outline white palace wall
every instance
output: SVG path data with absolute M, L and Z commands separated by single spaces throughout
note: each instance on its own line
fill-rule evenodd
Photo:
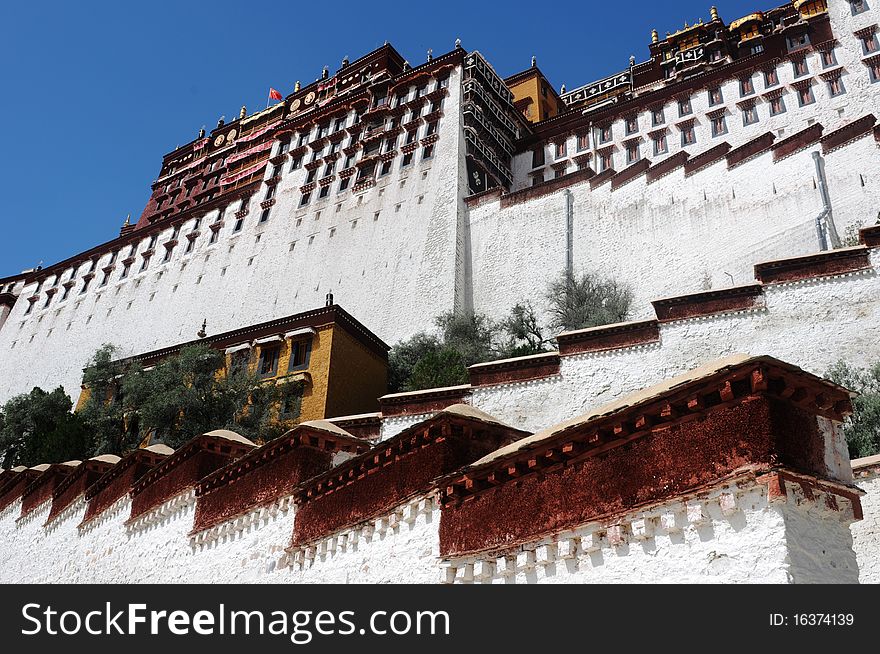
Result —
M 210 244 L 210 226 L 218 212 L 213 210 L 201 222 L 193 251 L 185 254 L 186 235 L 194 229 L 194 220 L 184 224 L 170 262 L 162 262 L 163 244 L 172 238 L 170 228 L 160 236 L 149 269 L 139 273 L 140 255 L 127 279 L 119 281 L 119 265 L 107 287 L 98 287 L 101 268 L 107 264 L 109 253 L 98 263 L 98 276 L 85 294 L 79 295 L 80 281 L 64 303 L 57 296 L 50 307 L 42 311 L 42 296 L 30 316 L 23 315 L 35 286 L 24 289 L 0 335 L 0 402 L 36 386 L 55 389 L 60 383 L 75 401 L 79 394 L 83 367 L 101 344 L 112 343 L 120 347 L 119 356 L 128 356 L 192 340 L 206 318 L 208 333 L 218 333 L 324 306 L 326 293 L 333 291 L 335 301 L 389 344 L 431 325 L 433 316 L 465 299 L 456 300 L 456 274 L 461 236 L 463 144 L 459 114 L 461 68 L 452 71 L 432 159 L 421 159 L 421 148 L 413 165 L 401 171 L 398 158 L 392 172 L 367 191 L 314 200 L 305 208 L 298 207 L 306 174 L 304 167 L 290 173 L 287 162 L 268 221 L 259 225 L 264 188 L 252 197 L 242 231 L 234 233 L 236 202 L 228 208 L 217 244 Z
M 147 527 L 125 527 L 129 503 L 125 498 L 86 530 L 77 530 L 85 505 L 81 500 L 46 527 L 49 502 L 17 522 L 21 501 L 14 502 L 0 517 L 0 583 L 463 583 L 856 583 L 867 552 L 860 552 L 857 563 L 850 529 L 851 513 L 823 509 L 820 503 L 800 496 L 771 500 L 764 485 L 737 480 L 700 494 L 661 504 L 606 522 L 596 522 L 495 555 L 450 559 L 440 557 L 438 534 L 440 511 L 432 497 L 420 497 L 377 519 L 331 535 L 307 547 L 286 552 L 293 529 L 294 506 L 243 527 L 228 527 L 228 534 L 199 543 L 189 537 L 193 513 L 192 494 L 182 494 L 167 504 L 177 506 L 160 518 L 150 512 Z M 869 569 L 860 582 L 876 582 Z

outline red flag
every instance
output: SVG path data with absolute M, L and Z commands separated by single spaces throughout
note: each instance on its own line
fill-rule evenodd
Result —
M 270 87 L 269 97 L 273 100 L 283 100 L 283 96 L 282 95 L 279 91 L 275 89 Z

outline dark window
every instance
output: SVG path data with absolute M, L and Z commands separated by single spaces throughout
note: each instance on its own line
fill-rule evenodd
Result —
M 250 350 L 240 350 L 230 354 L 230 365 L 229 372 L 230 376 L 236 375 L 247 372 L 250 355 Z
M 339 186 L 339 190 L 340 192 L 346 190 L 350 183 L 351 177 L 347 177 L 343 179 L 342 179 Z
M 577 138 L 577 151 L 584 151 L 588 149 L 589 145 L 589 138 L 587 134 L 579 134 Z
M 792 63 L 794 75 L 796 77 L 800 77 L 809 74 L 808 66 L 806 58 L 795 59 Z
M 319 192 L 319 198 L 326 198 L 329 194 L 330 188 L 330 184 L 325 184 L 327 185 L 322 186 Z
M 311 346 L 311 340 L 299 340 L 295 341 L 291 341 L 291 350 L 288 368 L 288 372 L 301 371 L 307 369 L 309 365 Z
M 709 90 L 709 105 L 715 105 L 723 103 L 723 95 L 720 87 L 715 87 Z
M 692 112 L 692 110 L 690 98 L 686 98 L 679 100 L 679 115 L 681 116 L 690 115 Z
M 828 80 L 828 87 L 830 96 L 835 97 L 841 95 L 845 93 L 845 88 L 843 85 L 842 79 L 840 77 Z
M 770 101 L 770 112 L 772 116 L 778 115 L 784 113 L 786 110 L 784 99 L 780 96 L 781 97 L 772 98 Z
M 725 134 L 727 132 L 726 121 L 725 116 L 722 115 L 711 119 L 712 134 L 714 138 L 715 137 Z
M 668 149 L 667 141 L 667 137 L 665 133 L 663 134 L 658 134 L 653 137 L 654 151 L 654 155 L 665 154 Z
M 823 67 L 826 68 L 833 66 L 837 63 L 836 59 L 836 55 L 833 48 L 821 52 L 821 56 Z
M 262 211 L 259 221 L 260 224 L 267 222 L 270 216 L 270 214 L 271 209 L 267 208 Z
M 852 15 L 857 15 L 864 12 L 868 10 L 868 3 L 864 0 L 850 0 L 851 9 Z
M 545 162 L 544 157 L 544 150 L 543 146 L 539 146 L 532 151 L 532 167 L 535 168 L 541 166 L 543 166 Z
M 263 378 L 267 377 L 271 377 L 275 375 L 277 371 L 277 367 L 280 347 L 276 346 L 267 347 L 261 347 L 260 358 L 258 368 L 258 375 Z
M 751 76 L 740 80 L 740 90 L 741 96 L 746 96 L 750 95 L 754 93 L 754 87 Z
M 692 145 L 696 143 L 696 136 L 695 129 L 692 124 L 691 126 L 687 127 L 682 130 L 682 147 Z
M 663 124 L 665 120 L 664 112 L 662 108 L 652 110 L 652 125 L 657 126 Z
M 805 106 L 811 104 L 815 101 L 811 86 L 807 86 L 799 89 L 798 88 L 797 95 L 800 106 Z
M 555 143 L 555 158 L 557 159 L 564 158 L 566 155 L 567 146 L 566 141 L 562 141 Z
M 752 125 L 758 122 L 759 120 L 757 109 L 755 106 L 743 108 L 743 122 L 744 126 Z
M 627 159 L 627 163 L 630 164 L 636 163 L 640 158 L 638 142 L 631 142 L 626 145 Z
M 779 81 L 777 72 L 775 68 L 764 71 L 764 76 L 765 88 L 769 88 L 778 85 Z
M 423 150 L 423 154 L 422 158 L 423 160 L 432 158 L 433 156 L 434 147 L 432 143 L 431 145 L 424 146 Z

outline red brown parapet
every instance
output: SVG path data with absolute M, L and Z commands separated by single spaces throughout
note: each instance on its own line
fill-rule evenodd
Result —
M 821 139 L 824 129 L 821 124 L 817 123 L 776 143 L 771 148 L 774 162 L 779 161 L 800 151 L 816 143 Z
M 823 149 L 823 154 L 827 154 L 836 150 L 872 132 L 877 119 L 873 114 L 868 114 L 822 137 L 820 141 Z
M 3 484 L 0 488 L 0 511 L 4 510 L 24 493 L 26 488 L 49 467 L 48 463 L 30 468 L 26 468 L 21 466 L 8 470 L 4 471 Z
M 145 474 L 168 456 L 173 453 L 172 449 L 162 444 L 159 444 L 136 450 L 127 455 L 86 490 L 86 497 L 88 504 L 81 526 L 100 515 L 118 500 L 129 493 L 133 485 Z
M 223 466 L 252 450 L 256 446 L 250 441 L 228 430 L 215 430 L 192 439 L 145 474 L 134 485 L 131 490 L 132 502 L 129 523 L 153 508 L 195 486 L 199 480 Z
M 503 190 L 499 187 L 496 187 L 469 196 L 464 199 L 465 203 L 468 208 L 474 208 L 493 201 L 500 199 Z
M 506 549 L 591 522 L 676 498 L 745 472 L 766 473 L 783 468 L 837 484 L 836 471 L 826 463 L 827 440 L 817 416 L 840 422 L 852 411 L 849 391 L 773 358 L 736 355 L 697 369 L 506 446 L 462 470 L 438 481 L 441 491 L 440 554 L 445 557 Z M 854 505 L 858 505 L 858 490 L 851 488 Z
M 736 148 L 729 151 L 726 156 L 728 169 L 732 169 L 747 162 L 764 153 L 770 150 L 776 138 L 770 131 Z
M 870 248 L 873 247 L 880 247 L 880 225 L 874 226 L 862 229 L 859 233 L 859 239 L 861 243 Z
M 647 183 L 650 184 L 670 174 L 679 168 L 684 166 L 690 156 L 688 152 L 683 150 L 650 167 L 647 172 Z
M 763 305 L 763 287 L 759 284 L 755 284 L 702 292 L 672 298 L 662 299 L 651 301 L 659 320 L 664 322 L 753 309 Z
M 690 158 L 684 165 L 685 171 L 685 176 L 689 177 L 712 164 L 717 162 L 724 158 L 731 149 L 732 146 L 727 142 L 723 142 L 718 145 L 700 154 Z
M 351 434 L 353 436 L 366 441 L 375 442 L 381 437 L 381 413 L 375 412 L 365 414 L 328 418 L 327 421 Z
M 854 477 L 856 480 L 863 479 L 870 479 L 880 475 L 880 455 L 873 456 L 858 459 L 851 462 Z
M 439 411 L 454 404 L 463 402 L 470 394 L 471 389 L 470 384 L 452 387 L 391 394 L 379 398 L 381 413 L 384 418 L 399 416 L 424 414 Z
M 48 465 L 39 476 L 31 482 L 22 495 L 21 517 L 25 516 L 46 501 L 50 499 L 57 488 L 73 471 L 81 462 L 77 460 Z
M 113 455 L 100 455 L 83 462 L 65 479 L 61 482 L 52 494 L 53 501 L 47 520 L 47 525 L 78 498 L 83 495 L 96 481 L 120 461 L 120 457 Z
M 613 178 L 616 172 L 613 168 L 609 168 L 598 174 L 590 178 L 590 187 L 592 191 L 601 186 Z
M 871 269 L 869 253 L 865 245 L 851 248 L 846 248 L 809 255 L 755 264 L 755 278 L 765 284 L 789 282 L 806 279 L 835 275 Z
M 659 322 L 655 320 L 621 323 L 562 333 L 557 338 L 560 355 L 565 356 L 593 352 L 613 350 L 659 342 L 660 338 Z
M 467 405 L 455 405 L 387 440 L 365 453 L 342 464 L 304 484 L 297 493 L 297 510 L 292 544 L 299 545 L 316 540 L 339 530 L 383 515 L 412 498 L 430 491 L 436 478 L 456 470 L 502 446 L 526 435 L 526 433 L 503 424 L 487 414 Z
M 573 185 L 589 180 L 594 177 L 594 172 L 588 168 L 575 171 L 563 176 L 501 196 L 501 209 L 525 202 L 535 198 L 550 194 Z
M 335 454 L 348 453 L 353 456 L 370 449 L 369 443 L 356 438 L 333 424 L 320 420 L 302 423 L 285 435 L 271 441 L 201 479 L 196 486 L 196 510 L 192 533 L 196 533 L 243 514 L 256 507 L 264 506 L 291 494 L 301 483 L 330 469 Z
M 611 182 L 611 190 L 613 191 L 632 181 L 641 175 L 647 172 L 650 167 L 650 160 L 643 159 L 638 162 L 626 168 L 612 177 Z
M 559 374 L 560 366 L 560 357 L 559 352 L 550 352 L 528 356 L 477 364 L 468 367 L 469 378 L 471 387 L 485 386 L 518 382 L 539 379 Z

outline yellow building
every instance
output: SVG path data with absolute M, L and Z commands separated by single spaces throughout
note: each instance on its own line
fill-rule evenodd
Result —
M 245 369 L 264 383 L 281 384 L 300 381 L 302 385 L 302 396 L 279 411 L 281 419 L 296 423 L 378 410 L 378 398 L 387 392 L 388 360 L 389 347 L 374 334 L 340 307 L 332 304 L 318 309 L 216 335 L 206 335 L 196 340 L 128 358 L 123 363 L 135 363 L 147 369 L 188 346 L 204 344 L 224 352 L 226 356 L 225 369 L 219 374 Z M 85 387 L 76 408 L 81 408 L 89 394 Z
M 555 116 L 564 109 L 564 104 L 552 86 L 537 66 L 533 63 L 532 67 L 505 79 L 505 83 L 513 95 L 515 107 L 520 110 L 529 122 L 536 123 Z

